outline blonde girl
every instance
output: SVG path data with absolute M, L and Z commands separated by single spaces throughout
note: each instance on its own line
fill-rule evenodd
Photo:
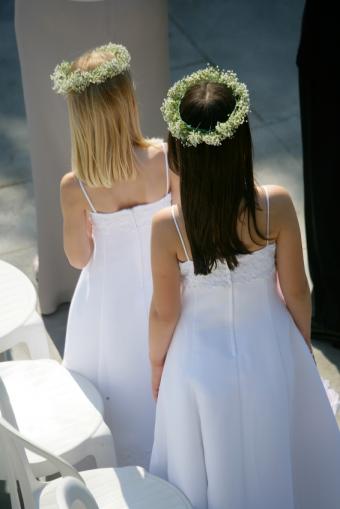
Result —
M 154 418 L 154 405 L 149 389 L 147 342 L 147 316 L 151 293 L 150 252 L 149 246 L 152 214 L 171 203 L 170 191 L 174 191 L 177 179 L 168 169 L 166 154 L 166 145 L 160 141 L 146 139 L 141 132 L 134 88 L 130 72 L 130 56 L 125 47 L 114 43 L 87 52 L 72 63 L 64 62 L 57 67 L 53 76 L 55 91 L 66 95 L 69 114 L 72 145 L 72 169 L 61 180 L 61 204 L 64 221 L 64 249 L 70 264 L 82 271 L 71 303 L 68 320 L 64 357 L 64 365 L 88 378 L 98 386 L 105 403 L 105 419 L 111 429 L 115 442 L 118 465 L 136 464 L 146 466 L 150 456 Z

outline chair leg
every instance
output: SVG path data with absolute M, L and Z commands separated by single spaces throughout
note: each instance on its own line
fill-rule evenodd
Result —
M 103 422 L 92 436 L 88 442 L 88 454 L 94 457 L 96 462 L 97 468 L 105 468 L 110 467 L 112 468 L 117 466 L 117 462 L 115 448 L 113 438 L 111 433 L 107 425 Z

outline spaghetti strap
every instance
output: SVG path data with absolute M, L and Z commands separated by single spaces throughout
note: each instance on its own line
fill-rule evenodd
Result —
M 166 181 L 166 190 L 165 197 L 169 192 L 169 172 L 168 159 L 167 154 L 166 143 L 163 142 L 162 144 L 165 161 L 165 165 Z
M 171 208 L 172 215 L 175 226 L 180 240 L 186 257 L 187 261 L 190 261 L 190 259 L 187 252 L 183 237 L 182 236 L 179 226 L 176 219 L 174 209 L 176 205 L 172 205 Z
M 83 183 L 79 178 L 78 180 L 79 184 L 84 196 L 88 203 L 90 207 L 92 212 L 96 213 L 96 210 L 93 205 L 91 200 L 90 199 L 88 194 Z
M 269 226 L 270 228 L 269 222 L 270 210 L 269 195 L 266 186 L 262 186 L 262 187 L 264 190 L 266 198 L 266 240 L 266 245 L 270 244 L 269 243 Z

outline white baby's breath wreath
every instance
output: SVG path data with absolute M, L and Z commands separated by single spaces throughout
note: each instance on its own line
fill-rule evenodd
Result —
M 164 119 L 173 137 L 180 140 L 184 146 L 196 146 L 201 143 L 217 146 L 221 144 L 224 139 L 232 137 L 239 126 L 245 122 L 248 114 L 250 105 L 248 89 L 245 84 L 239 81 L 235 72 L 221 70 L 217 67 L 208 66 L 204 69 L 197 71 L 175 83 L 169 90 L 167 96 L 163 102 L 161 109 Z M 193 86 L 203 82 L 208 82 L 224 84 L 228 86 L 232 91 L 236 102 L 235 108 L 225 122 L 218 122 L 213 130 L 205 130 L 193 127 L 184 122 L 180 115 L 180 104 L 187 90 Z
M 51 77 L 53 84 L 53 89 L 56 93 L 65 95 L 73 92 L 78 93 L 83 92 L 90 84 L 99 84 L 122 73 L 130 68 L 131 57 L 127 49 L 123 45 L 117 44 L 109 43 L 95 49 L 101 51 L 112 54 L 112 59 L 99 65 L 91 71 L 84 71 L 79 69 L 73 70 L 70 62 L 64 61 L 56 67 Z

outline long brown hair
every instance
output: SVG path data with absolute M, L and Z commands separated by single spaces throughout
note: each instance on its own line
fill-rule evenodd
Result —
M 253 170 L 252 143 L 249 125 L 247 121 L 240 125 L 232 138 L 225 139 L 220 146 L 210 146 L 204 143 L 194 147 L 184 146 L 169 133 L 168 143 L 169 147 L 169 163 L 173 171 L 180 175 L 180 183 L 181 203 L 185 226 L 192 253 L 195 274 L 209 274 L 219 261 L 226 262 L 231 270 L 238 265 L 237 254 L 251 254 L 239 237 L 237 230 L 238 223 L 241 213 L 247 215 L 249 234 L 254 242 L 252 231 L 261 239 L 266 239 L 259 230 L 256 219 L 256 210 L 258 206 L 257 192 L 254 181 Z M 180 104 L 180 114 L 182 119 L 193 128 L 208 130 L 213 129 L 218 121 L 225 122 L 235 106 L 235 99 L 231 91 L 226 85 L 208 82 L 203 82 L 193 86 L 187 91 Z

